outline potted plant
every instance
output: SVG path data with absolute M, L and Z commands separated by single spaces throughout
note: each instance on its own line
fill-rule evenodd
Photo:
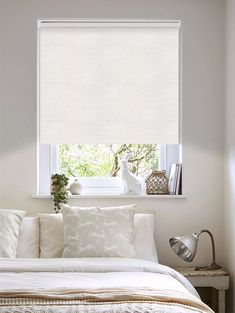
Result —
M 53 198 L 54 205 L 54 209 L 55 213 L 59 213 L 60 210 L 59 203 L 67 203 L 68 196 L 68 192 L 67 187 L 69 180 L 64 174 L 55 174 L 51 176 L 51 194 Z

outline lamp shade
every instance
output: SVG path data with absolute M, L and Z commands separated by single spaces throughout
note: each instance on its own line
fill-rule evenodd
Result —
M 169 242 L 171 247 L 176 254 L 182 259 L 185 261 L 190 262 L 193 260 L 196 253 L 197 248 L 198 236 L 197 234 L 191 234 L 193 235 L 177 236 L 179 237 L 170 238 Z
M 179 84 L 179 30 L 180 26 L 178 21 L 167 22 L 147 21 L 81 21 L 41 21 L 38 32 L 39 60 L 38 94 L 39 130 L 40 144 L 59 144 L 64 143 L 77 144 L 108 144 L 112 143 L 121 144 L 125 143 L 134 144 L 178 144 L 180 135 Z

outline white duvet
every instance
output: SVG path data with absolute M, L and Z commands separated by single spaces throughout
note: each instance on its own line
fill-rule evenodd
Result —
M 1 280 L 0 293 L 3 300 L 2 303 L 6 305 L 6 311 L 0 311 L 1 312 L 17 312 L 19 311 L 10 311 L 9 304 L 10 299 L 14 299 L 16 305 L 20 303 L 16 301 L 22 301 L 22 305 L 26 303 L 24 299 L 37 299 L 37 305 L 40 298 L 44 301 L 64 301 L 59 304 L 66 304 L 66 301 L 86 301 L 91 298 L 95 302 L 99 302 L 104 301 L 104 308 L 108 301 L 120 301 L 120 307 L 124 305 L 123 301 L 140 303 L 141 300 L 144 305 L 153 301 L 159 302 L 160 304 L 169 303 L 169 310 L 157 311 L 156 312 L 211 312 L 209 308 L 202 304 L 196 291 L 186 278 L 169 267 L 158 264 L 154 262 L 137 259 L 117 258 L 93 258 L 67 259 L 1 259 Z M 180 300 L 176 307 L 181 306 L 181 309 L 172 311 L 172 305 L 177 297 L 179 295 Z M 93 306 L 93 312 L 104 312 L 100 309 L 95 311 Z M 76 312 L 91 312 L 89 311 L 77 310 Z M 107 312 L 113 312 L 113 309 L 109 308 Z M 139 312 L 135 307 L 132 312 Z M 62 312 L 62 307 L 61 305 L 58 312 Z M 194 309 L 192 304 L 194 301 L 196 304 Z M 31 305 L 34 302 L 26 302 Z M 121 313 L 121 309 L 115 311 Z M 74 312 L 76 311 L 63 311 L 64 312 Z M 185 298 L 185 306 L 183 301 Z

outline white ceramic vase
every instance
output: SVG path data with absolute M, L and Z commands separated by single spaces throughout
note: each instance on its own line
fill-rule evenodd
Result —
M 79 179 L 75 179 L 74 182 L 71 183 L 69 188 L 69 192 L 70 191 L 72 195 L 80 195 L 83 189 L 83 188 L 82 184 L 77 180 Z

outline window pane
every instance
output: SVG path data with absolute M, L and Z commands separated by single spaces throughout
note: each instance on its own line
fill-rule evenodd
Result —
M 57 146 L 58 168 L 58 172 L 62 173 L 69 177 L 112 177 L 119 176 L 120 164 L 119 159 L 129 157 L 130 171 L 136 175 L 145 177 L 152 167 L 158 166 L 159 158 L 159 146 L 151 144 L 124 144 L 120 145 L 114 144 L 94 144 L 90 145 L 78 144 L 61 144 Z

